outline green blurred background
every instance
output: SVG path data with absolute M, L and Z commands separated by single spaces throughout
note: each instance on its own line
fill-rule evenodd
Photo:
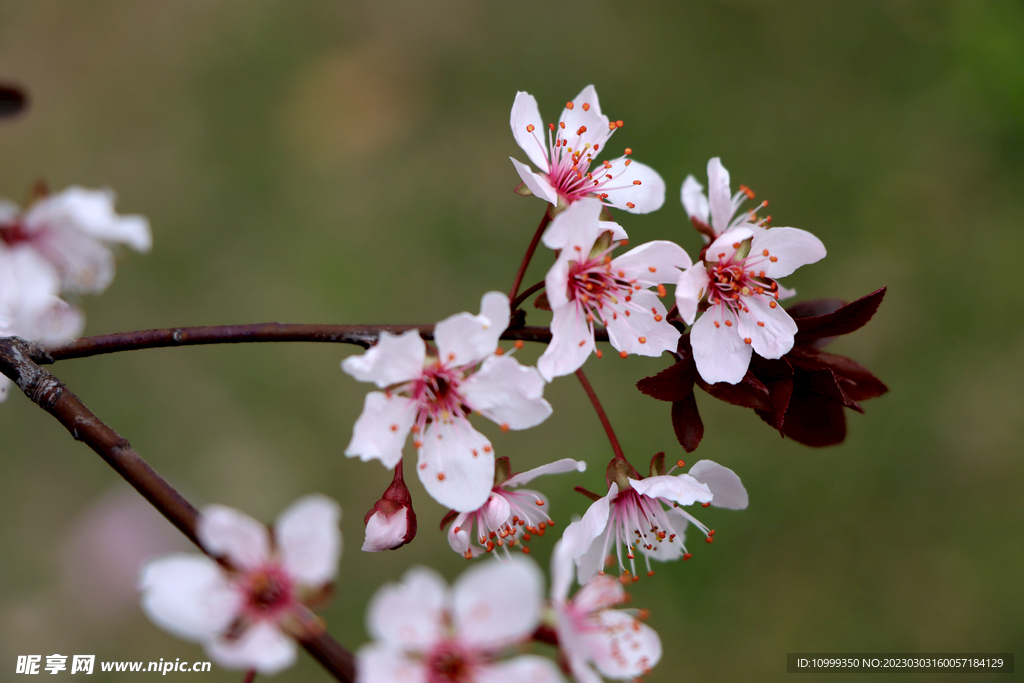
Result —
M 829 248 L 829 258 L 787 279 L 802 296 L 854 299 L 886 284 L 890 291 L 872 324 L 832 347 L 871 367 L 892 391 L 849 417 L 849 436 L 842 446 L 817 451 L 779 438 L 751 412 L 698 396 L 707 436 L 691 460 L 710 458 L 737 470 L 751 494 L 747 512 L 698 511 L 718 532 L 714 546 L 693 542 L 693 561 L 668 565 L 633 586 L 634 605 L 649 607 L 666 652 L 649 681 L 786 679 L 786 652 L 1024 652 L 1023 317 L 1007 291 L 1020 275 L 1024 173 L 1024 3 L 918 0 L 825 3 L 743 0 L 683 2 L 262 2 L 181 0 L 177 2 L 0 3 L 0 78 L 26 86 L 33 100 L 28 114 L 0 126 L 0 194 L 22 202 L 34 180 L 116 189 L 121 212 L 148 215 L 156 238 L 152 254 L 125 258 L 108 293 L 85 301 L 88 334 L 167 326 L 251 322 L 431 322 L 477 306 L 485 290 L 506 290 L 542 211 L 539 200 L 516 196 L 508 113 L 517 89 L 535 94 L 547 121 L 588 82 L 596 84 L 604 112 L 627 123 L 610 144 L 661 171 L 669 188 L 665 208 L 649 216 L 620 215 L 634 242 L 673 238 L 694 254 L 700 244 L 677 199 L 687 172 L 703 180 L 707 158 L 719 154 L 734 178 L 770 200 L 774 223 L 813 230 Z M 60 363 L 52 370 L 193 502 L 231 504 L 269 522 L 295 498 L 317 489 L 342 501 L 346 544 L 335 601 L 325 614 L 334 635 L 352 648 L 366 642 L 363 612 L 372 591 L 416 563 L 430 564 L 452 578 L 467 566 L 436 529 L 443 510 L 414 485 L 421 530 L 414 544 L 394 553 L 361 554 L 362 516 L 390 481 L 384 468 L 342 456 L 366 390 L 337 367 L 349 346 L 289 344 L 155 350 Z M 0 663 L 7 680 L 18 654 L 96 654 L 99 660 L 207 659 L 200 648 L 161 632 L 141 615 L 131 583 L 139 556 L 185 545 L 102 461 L 21 396 L 14 394 L 0 409 Z M 588 473 L 540 480 L 562 525 L 588 505 L 570 486 L 601 488 L 610 448 L 579 386 L 567 377 L 546 390 L 556 413 L 539 428 L 511 435 L 477 422 L 520 470 L 566 455 L 589 461 Z M 606 357 L 586 366 L 634 463 L 642 469 L 658 449 L 680 459 L 666 404 L 641 396 L 632 383 L 668 365 L 668 360 Z M 305 656 L 280 681 L 328 680 Z M 541 252 L 525 284 L 541 279 L 552 257 Z M 534 557 L 546 564 L 553 538 L 533 542 Z M 217 670 L 202 680 L 239 681 L 242 674 Z

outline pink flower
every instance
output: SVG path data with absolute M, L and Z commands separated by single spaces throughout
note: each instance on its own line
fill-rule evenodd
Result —
M 203 509 L 196 531 L 203 548 L 212 556 L 223 558 L 232 566 L 229 571 L 208 557 L 189 554 L 175 554 L 147 561 L 139 576 L 143 610 L 155 624 L 184 639 L 201 643 L 213 661 L 226 668 L 255 669 L 264 674 L 275 673 L 295 663 L 296 649 L 292 636 L 302 636 L 308 613 L 302 601 L 320 596 L 336 574 L 342 541 L 338 527 L 341 512 L 335 502 L 317 494 L 299 500 L 277 517 L 272 538 L 267 528 L 248 516 L 229 507 L 214 505 Z
M 595 575 L 569 601 L 568 594 L 573 581 L 573 559 L 564 542 L 560 541 L 555 545 L 551 565 L 552 580 L 551 597 L 556 619 L 556 630 L 560 649 L 577 683 L 600 683 L 601 678 L 590 665 L 595 665 L 602 676 L 619 680 L 631 680 L 647 674 L 660 659 L 663 649 L 658 634 L 650 627 L 640 622 L 632 611 L 612 609 L 627 602 L 628 596 L 618 580 L 606 575 Z
M 687 269 L 679 279 L 676 290 L 676 301 L 680 316 L 692 326 L 691 339 L 697 370 L 706 382 L 735 384 L 742 380 L 749 366 L 752 350 L 767 359 L 778 359 L 792 349 L 797 325 L 778 303 L 781 291 L 776 279 L 790 274 L 799 267 L 822 259 L 827 253 L 820 240 L 810 233 L 796 228 L 780 227 L 768 229 L 748 225 L 733 228 L 721 235 L 707 247 L 702 261 Z M 699 308 L 705 312 L 694 323 Z
M 426 683 L 551 683 L 562 681 L 554 662 L 528 654 L 498 662 L 501 652 L 530 638 L 541 617 L 543 578 L 534 564 L 524 559 L 506 562 L 487 562 L 474 566 L 462 575 L 450 591 L 440 576 L 430 569 L 419 567 L 408 570 L 400 583 L 387 585 L 380 589 L 369 605 L 367 618 L 368 628 L 375 641 L 362 647 L 358 652 L 357 683 L 393 683 L 399 681 Z
M 417 531 L 417 520 L 412 505 L 411 495 L 404 481 L 402 467 L 400 463 L 395 469 L 395 475 L 392 483 L 382 496 L 366 514 L 363 521 L 366 526 L 364 543 L 361 549 L 367 552 L 377 552 L 396 549 L 412 541 Z
M 626 236 L 621 227 L 614 223 L 599 220 L 602 205 L 594 199 L 585 199 L 574 204 L 555 218 L 543 239 L 546 245 L 561 252 L 545 279 L 546 295 L 553 313 L 551 342 L 537 363 L 539 371 L 548 380 L 575 372 L 595 350 L 594 325 L 598 321 L 607 328 L 610 342 L 622 355 L 633 354 L 656 357 L 665 351 L 674 351 L 680 334 L 666 319 L 666 309 L 658 298 L 664 291 L 664 283 L 677 282 L 681 269 L 691 266 L 690 258 L 680 246 L 666 241 L 649 242 L 613 259 L 611 253 Z M 658 294 L 648 290 L 658 286 Z
M 745 200 L 754 198 L 754 194 L 749 188 L 741 185 L 738 192 L 731 194 L 729 173 L 721 163 L 720 158 L 714 157 L 708 163 L 707 169 L 709 186 L 707 197 L 703 191 L 703 186 L 691 175 L 687 176 L 681 188 L 681 201 L 691 221 L 704 239 L 705 243 L 740 225 L 764 225 L 768 219 L 760 219 L 757 215 L 757 211 L 767 206 L 767 202 L 763 202 L 751 210 L 745 211 L 737 215 L 736 212 Z
M 665 183 L 654 170 L 629 158 L 632 150 L 626 149 L 626 155 L 612 161 L 594 161 L 616 129 L 622 127 L 622 121 L 611 121 L 601 113 L 596 90 L 588 85 L 563 111 L 558 124 L 549 124 L 545 132 L 535 97 L 525 92 L 518 92 L 511 112 L 510 125 L 516 141 L 540 172 L 533 172 L 528 166 L 510 157 L 523 181 L 533 194 L 556 206 L 561 202 L 569 204 L 586 197 L 596 197 L 606 204 L 634 213 L 647 213 L 659 209 L 664 203 Z
M 71 187 L 59 193 L 43 197 L 22 213 L 11 202 L 0 202 L 0 240 L 11 247 L 24 245 L 32 248 L 56 269 L 65 289 L 86 293 L 98 293 L 107 288 L 114 277 L 115 266 L 112 245 L 124 244 L 140 252 L 147 252 L 151 246 L 150 226 L 143 216 L 118 216 L 114 210 L 114 194 L 108 190 L 89 190 L 79 187 Z
M 456 515 L 448 534 L 448 540 L 453 550 L 470 559 L 503 547 L 508 558 L 510 548 L 519 544 L 525 553 L 529 550 L 526 544 L 533 535 L 544 535 L 546 527 L 555 525 L 548 514 L 549 505 L 545 495 L 529 489 L 510 490 L 528 482 L 541 475 L 578 471 L 585 471 L 587 463 L 566 458 L 511 476 L 508 458 L 499 458 L 492 492 L 486 503 L 476 510 Z
M 644 555 L 648 574 L 652 574 L 649 560 L 667 561 L 689 557 L 684 544 L 685 529 L 689 522 L 695 524 L 711 543 L 714 532 L 680 507 L 700 503 L 731 509 L 746 509 L 748 502 L 747 493 L 738 476 L 731 470 L 708 460 L 702 460 L 693 465 L 688 474 L 673 475 L 669 474 L 640 478 L 624 460 L 614 459 L 609 468 L 610 484 L 608 494 L 594 502 L 581 519 L 568 527 L 562 535 L 567 551 L 576 560 L 578 582 L 583 586 L 603 569 L 607 556 L 614 549 L 621 571 L 626 571 L 622 553 L 624 547 L 630 570 L 636 578 L 635 550 Z
M 435 331 L 436 348 L 429 349 L 415 330 L 397 336 L 383 332 L 377 345 L 362 355 L 346 358 L 341 367 L 358 380 L 373 382 L 385 392 L 369 392 L 345 455 L 380 460 L 388 467 L 394 467 L 402 457 L 402 448 L 411 429 L 419 457 L 417 471 L 428 493 L 443 505 L 458 511 L 471 511 L 483 506 L 490 494 L 494 475 L 494 454 L 490 441 L 471 426 L 467 415 L 475 411 L 507 429 L 524 429 L 537 425 L 549 416 L 552 408 L 542 397 L 544 381 L 534 368 L 523 367 L 511 357 L 496 354 L 499 337 L 509 324 L 509 303 L 506 295 L 494 291 L 483 296 L 480 315 L 457 314 L 437 324 Z

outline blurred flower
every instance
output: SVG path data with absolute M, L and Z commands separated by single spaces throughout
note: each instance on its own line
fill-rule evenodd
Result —
M 383 332 L 378 343 L 362 355 L 349 357 L 342 363 L 343 370 L 358 380 L 373 382 L 385 392 L 369 392 L 345 455 L 358 456 L 363 460 L 379 459 L 388 467 L 396 466 L 408 433 L 412 429 L 419 456 L 417 471 L 428 493 L 440 503 L 458 511 L 472 511 L 483 505 L 490 495 L 494 474 L 494 451 L 488 439 L 473 428 L 467 418 L 473 410 L 501 425 L 502 429 L 525 429 L 539 424 L 551 414 L 551 407 L 542 397 L 544 382 L 535 368 L 522 366 L 510 356 L 498 355 L 498 339 L 507 326 L 510 312 L 507 295 L 492 291 L 482 298 L 480 315 L 457 314 L 437 324 L 434 335 L 437 349 L 429 349 L 414 329 L 397 336 Z
M 341 550 L 340 509 L 334 501 L 318 494 L 299 499 L 277 518 L 272 536 L 266 527 L 250 517 L 229 507 L 215 505 L 204 508 L 197 522 L 197 535 L 205 551 L 229 563 L 229 570 L 208 557 L 189 554 L 175 554 L 151 560 L 142 567 L 139 579 L 143 610 L 155 624 L 184 639 L 201 643 L 214 661 L 227 668 L 252 669 L 271 675 L 295 663 L 296 647 L 292 637 L 307 637 L 315 627 L 304 604 L 323 596 L 336 573 Z
M 507 562 L 489 562 L 474 566 L 463 574 L 450 591 L 441 576 L 429 569 L 419 566 L 407 571 L 401 582 L 381 587 L 368 607 L 367 625 L 374 642 L 364 646 L 358 652 L 357 683 L 391 683 L 398 681 L 469 683 L 549 683 L 563 680 L 554 663 L 538 656 L 524 655 L 498 662 L 501 650 L 529 640 L 541 617 L 543 578 L 535 565 L 523 558 Z
M 552 340 L 538 362 L 538 369 L 547 380 L 575 372 L 595 349 L 594 323 L 599 320 L 607 328 L 610 342 L 624 358 L 629 353 L 654 357 L 676 346 L 679 333 L 666 319 L 666 310 L 658 297 L 665 294 L 664 284 L 679 280 L 681 268 L 690 267 L 691 261 L 685 251 L 676 244 L 665 241 L 648 242 L 612 260 L 611 253 L 626 237 L 619 225 L 599 220 L 601 206 L 596 200 L 586 199 L 574 204 L 556 217 L 544 237 L 545 244 L 561 252 L 544 280 L 546 297 L 553 313 Z M 657 286 L 658 294 L 646 289 Z
M 689 333 L 681 336 L 677 353 L 678 362 L 654 376 L 643 379 L 637 385 L 642 392 L 657 399 L 672 402 L 672 420 L 678 440 L 689 453 L 699 445 L 704 429 L 693 393 L 694 383 L 719 400 L 752 409 L 782 435 L 811 446 L 823 446 L 841 443 L 847 434 L 843 407 L 863 412 L 859 402 L 886 393 L 888 388 L 868 370 L 847 357 L 824 352 L 820 349 L 834 337 L 852 332 L 867 323 L 876 311 L 886 291 L 882 288 L 848 305 L 838 300 L 816 300 L 793 305 L 788 309 L 797 327 L 793 348 L 780 359 L 765 359 L 755 353 L 741 382 L 734 384 L 705 382 L 698 374 Z
M 561 539 L 554 547 L 551 564 L 551 598 L 556 617 L 556 629 L 559 647 L 577 683 L 600 683 L 600 678 L 590 665 L 594 664 L 602 676 L 620 680 L 631 680 L 647 674 L 660 659 L 663 649 L 658 634 L 650 627 L 640 622 L 634 613 L 613 608 L 626 602 L 628 597 L 619 581 L 606 575 L 595 575 L 569 601 L 568 594 L 573 581 L 573 558 Z
M 581 520 L 570 525 L 563 534 L 566 551 L 576 560 L 578 584 L 586 585 L 596 573 L 602 572 L 609 553 L 614 547 L 624 577 L 630 573 L 636 578 L 634 548 L 643 554 L 650 575 L 650 560 L 667 561 L 689 557 L 684 544 L 685 530 L 688 522 L 696 525 L 705 535 L 708 542 L 712 542 L 714 532 L 681 508 L 698 502 L 730 509 L 746 509 L 748 502 L 747 493 L 738 476 L 731 470 L 708 460 L 702 460 L 692 466 L 688 474 L 672 475 L 663 471 L 663 454 L 658 454 L 652 462 L 651 476 L 644 478 L 623 459 L 614 457 L 609 464 L 606 476 L 610 486 L 607 495 L 600 498 L 583 490 L 596 499 Z M 622 556 L 623 545 L 630 565 L 627 572 Z
M 529 551 L 525 544 L 534 535 L 544 535 L 546 527 L 555 525 L 548 514 L 548 500 L 539 492 L 527 489 L 511 490 L 528 482 L 541 475 L 580 471 L 585 471 L 587 463 L 566 458 L 511 476 L 509 458 L 497 458 L 493 488 L 487 502 L 476 510 L 459 514 L 449 513 L 442 522 L 442 527 L 454 517 L 454 522 L 448 533 L 448 540 L 453 550 L 469 559 L 502 547 L 509 558 L 509 549 L 519 543 L 525 553 Z M 475 538 L 479 545 L 471 543 Z
M 411 495 L 404 481 L 402 460 L 395 468 L 394 480 L 383 495 L 365 515 L 364 522 L 366 526 L 364 543 L 361 550 L 368 552 L 376 552 L 396 549 L 412 541 L 417 531 L 417 520 L 412 505 Z
M 785 227 L 766 229 L 755 226 L 740 226 L 727 231 L 708 246 L 702 260 L 682 273 L 676 289 L 676 301 L 680 316 L 692 326 L 691 339 L 697 370 L 706 382 L 735 384 L 741 381 L 749 366 L 752 350 L 764 358 L 778 359 L 792 348 L 796 325 L 778 302 L 781 290 L 775 280 L 790 274 L 799 267 L 823 259 L 826 253 L 822 242 L 810 233 L 799 229 Z M 705 311 L 694 323 L 699 309 Z
M 601 112 L 594 86 L 587 86 L 563 111 L 558 124 L 549 124 L 546 144 L 544 140 L 544 127 L 535 98 L 525 92 L 518 92 L 511 112 L 510 123 L 516 142 L 541 172 L 533 172 L 530 167 L 510 157 L 525 185 L 535 195 L 556 206 L 561 202 L 569 204 L 585 197 L 597 197 L 606 204 L 634 213 L 647 213 L 659 209 L 664 203 L 665 183 L 654 170 L 629 158 L 631 150 L 627 148 L 626 155 L 612 161 L 597 162 L 593 161 L 616 129 L 622 127 L 623 121 L 611 121 Z
M 770 216 L 765 219 L 758 219 L 757 211 L 767 206 L 766 200 L 753 209 L 736 215 L 736 212 L 745 199 L 753 199 L 755 195 L 750 189 L 742 185 L 737 193 L 731 195 L 729 173 L 721 163 L 720 158 L 714 157 L 708 163 L 707 169 L 709 186 L 707 196 L 703 193 L 704 188 L 692 175 L 688 175 L 681 188 L 681 201 L 692 223 L 707 243 L 728 231 L 741 225 L 751 224 L 765 226 L 770 220 Z
M 114 210 L 114 194 L 107 190 L 90 190 L 73 186 L 59 193 L 42 197 L 22 213 L 12 202 L 0 201 L 0 239 L 9 246 L 28 245 L 56 269 L 64 289 L 85 293 L 99 293 L 106 289 L 114 277 L 115 265 L 111 245 L 124 244 L 140 252 L 149 251 L 152 242 L 149 224 L 143 216 L 119 216 Z

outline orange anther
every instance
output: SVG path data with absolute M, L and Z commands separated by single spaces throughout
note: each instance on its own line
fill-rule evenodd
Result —
M 691 559 L 692 555 L 691 553 L 685 553 L 682 559 L 685 561 Z
M 641 344 L 645 344 L 646 342 L 646 338 L 642 336 L 638 338 L 638 340 Z
M 516 340 L 514 344 L 515 348 L 519 349 L 523 348 L 524 344 L 525 343 L 521 340 Z
M 630 148 L 625 148 L 624 154 L 628 155 L 632 154 L 632 149 Z
M 713 529 L 712 528 L 709 532 L 709 535 L 712 536 L 715 534 L 715 530 Z
M 500 426 L 502 432 L 508 432 L 510 428 L 508 424 L 503 422 Z
M 625 166 L 627 166 L 631 164 L 631 159 L 626 159 L 624 163 Z
M 503 355 L 505 352 L 504 348 L 499 347 L 494 351 L 495 355 L 499 356 Z
M 438 473 L 437 476 L 438 481 L 443 481 L 445 480 L 445 476 L 444 473 Z
M 734 249 L 739 249 L 741 243 L 739 242 L 737 242 L 732 245 Z
M 628 356 L 627 352 L 623 351 L 620 351 L 619 356 L 624 359 L 625 358 Z
M 603 357 L 603 354 L 601 350 L 600 349 L 596 349 L 595 352 L 596 355 L 599 359 Z
M 714 324 L 716 328 L 720 328 L 720 323 L 719 325 L 718 321 L 713 321 Z
M 708 536 L 706 539 L 706 540 L 708 543 L 712 543 L 714 539 L 712 536 Z
M 740 185 L 739 190 L 745 194 L 749 199 L 754 199 L 755 193 L 749 188 L 744 185 Z
M 489 453 L 492 451 L 492 447 L 488 444 L 483 445 L 483 450 L 485 453 Z
M 533 124 L 529 124 L 526 128 L 527 132 L 531 133 L 535 130 L 535 126 Z
M 702 503 L 702 507 L 706 507 L 705 508 L 710 506 L 710 502 L 705 502 L 707 503 Z
M 657 322 L 659 322 L 663 319 L 661 315 L 660 314 L 656 314 L 653 319 Z
M 655 266 L 649 266 L 648 270 L 652 273 L 656 272 L 656 270 L 657 270 Z
M 769 256 L 769 251 L 768 249 L 764 249 L 762 253 L 763 256 Z
M 770 259 L 771 263 L 772 261 L 773 263 L 778 261 L 778 258 L 775 256 L 771 256 Z
M 632 184 L 636 186 L 638 186 L 642 184 L 642 181 L 638 180 L 634 180 Z
M 549 130 L 553 131 L 555 127 L 555 124 L 553 123 L 549 123 Z
M 667 295 L 667 291 L 664 285 L 662 284 L 658 284 L 657 288 L 658 294 L 658 296 L 663 298 Z
M 650 577 L 654 576 L 654 570 L 649 570 L 647 574 L 648 577 Z
M 526 554 L 529 554 L 530 552 L 530 548 L 525 546 L 522 546 L 522 552 Z
M 564 122 L 559 122 L 559 127 L 564 130 L 565 129 L 565 125 Z M 567 141 L 563 140 L 563 145 L 567 143 L 565 142 Z
M 566 109 L 571 110 L 574 108 L 574 103 L 570 101 L 571 102 L 567 102 L 566 107 Z
M 760 327 L 764 327 L 765 325 L 766 324 L 762 321 L 758 321 L 757 324 Z
M 589 103 L 584 103 L 582 106 L 583 110 L 585 111 L 589 111 L 590 107 Z
M 749 344 L 753 343 L 752 342 L 751 338 L 747 337 L 745 337 L 744 340 L 745 343 L 749 345 Z
M 732 321 L 730 320 L 726 320 L 725 323 L 727 327 L 731 327 L 732 325 Z
M 390 426 L 390 430 L 393 432 L 397 432 L 398 430 L 398 426 L 397 424 L 393 424 Z
M 772 309 L 776 308 L 777 304 L 776 301 L 771 301 L 770 300 L 769 305 Z
M 615 123 L 616 128 L 622 128 L 624 124 L 625 123 L 621 120 L 616 120 Z
M 580 126 L 580 127 L 577 131 L 577 135 L 581 135 L 587 131 L 587 130 L 586 126 Z

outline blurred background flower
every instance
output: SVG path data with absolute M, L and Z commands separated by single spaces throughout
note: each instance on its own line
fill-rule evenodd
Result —
M 507 288 L 540 216 L 539 202 L 512 193 L 520 181 L 507 157 L 519 153 L 507 124 L 516 90 L 556 104 L 593 82 L 604 112 L 626 125 L 615 137 L 661 174 L 669 188 L 666 207 L 649 216 L 616 215 L 635 243 L 674 238 L 694 256 L 702 244 L 675 197 L 687 173 L 701 177 L 709 157 L 720 156 L 734 178 L 769 200 L 773 223 L 812 230 L 829 249 L 827 259 L 788 278 L 799 299 L 833 297 L 850 301 L 888 284 L 887 298 L 870 325 L 828 347 L 869 367 L 891 388 L 862 415 L 850 415 L 846 442 L 820 451 L 780 438 L 754 414 L 713 400 L 701 404 L 706 436 L 696 454 L 737 471 L 751 495 L 748 511 L 706 511 L 717 540 L 687 562 L 664 565 L 629 589 L 664 639 L 665 655 L 649 681 L 783 679 L 787 651 L 1024 652 L 1024 510 L 1023 415 L 1024 315 L 964 275 L 1013 279 L 1013 255 L 1024 249 L 1024 6 L 1019 3 L 893 0 L 824 4 L 728 0 L 645 3 L 521 2 L 246 3 L 238 0 L 143 3 L 0 3 L 0 79 L 26 87 L 31 105 L 23 115 L 0 120 L 0 195 L 22 202 L 35 182 L 114 188 L 121 213 L 146 215 L 153 227 L 154 251 L 125 260 L 105 296 L 85 300 L 88 334 L 154 327 L 276 320 L 301 322 L 430 322 L 476 306 L 483 291 Z M 343 457 L 365 390 L 337 365 L 356 349 L 326 345 L 280 344 L 156 350 L 59 363 L 53 370 L 196 505 L 223 502 L 269 522 L 289 501 L 316 489 L 355 511 L 370 509 L 392 473 Z M 98 659 L 205 659 L 201 649 L 160 632 L 137 610 L 94 609 L 67 594 L 67 557 L 96 566 L 81 545 L 112 487 L 128 487 L 38 408 L 13 395 L 0 413 L 0 663 L 22 654 L 96 654 Z M 369 595 L 416 563 L 432 565 L 452 580 L 465 566 L 433 524 L 445 512 L 411 481 L 421 527 L 416 541 L 394 553 L 346 553 L 334 602 L 324 614 L 337 638 L 354 648 L 367 641 L 363 617 Z M 566 377 L 544 392 L 556 411 L 542 426 L 517 434 L 481 426 L 497 449 L 524 470 L 564 456 L 591 464 L 575 483 L 599 490 L 610 448 L 578 384 Z M 668 406 L 631 388 L 671 362 L 607 354 L 586 366 L 627 452 L 680 458 Z M 540 486 L 565 523 L 590 503 L 555 479 Z M 279 681 L 327 681 L 315 663 L 302 657 Z M 530 546 L 543 568 L 555 538 L 549 534 Z M 523 286 L 543 279 L 551 255 L 541 253 Z M 353 513 L 342 522 L 349 539 L 361 538 L 363 521 Z M 534 363 L 541 349 L 527 346 L 516 358 Z M 235 673 L 217 671 L 203 680 L 238 681 Z

